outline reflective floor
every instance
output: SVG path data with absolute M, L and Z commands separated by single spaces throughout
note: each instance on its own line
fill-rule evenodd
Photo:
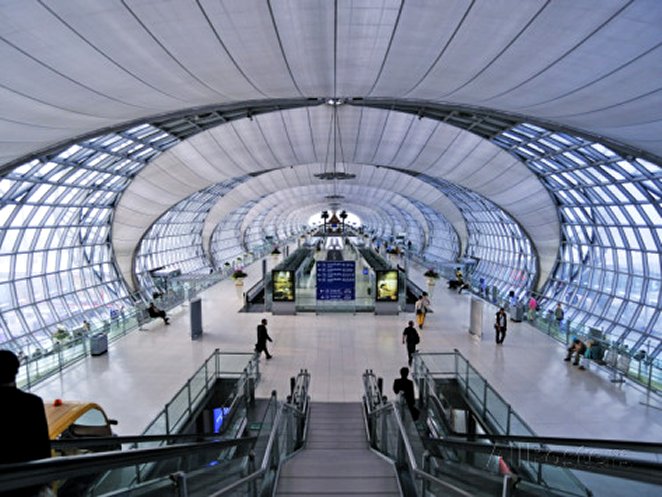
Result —
M 401 340 L 402 330 L 414 315 L 380 316 L 365 313 L 347 314 L 324 314 L 304 313 L 294 316 L 239 313 L 242 291 L 258 280 L 260 261 L 246 269 L 249 275 L 243 289 L 235 286 L 230 279 L 203 293 L 203 338 L 194 342 L 190 338 L 188 307 L 182 306 L 173 312 L 170 327 L 158 322 L 149 323 L 147 331 L 137 331 L 111 345 L 108 355 L 89 358 L 32 390 L 46 399 L 97 400 L 118 423 L 117 432 L 124 435 L 140 433 L 215 348 L 229 352 L 251 352 L 256 339 L 256 326 L 263 316 L 269 320 L 268 330 L 274 341 L 269 347 L 274 358 L 261 364 L 263 375 L 258 390 L 258 396 L 266 397 L 275 389 L 283 398 L 292 377 L 303 367 L 311 373 L 311 396 L 314 401 L 360 401 L 362 393 L 361 375 L 367 367 L 384 379 L 387 394 L 400 367 L 406 364 L 406 352 Z M 641 440 L 662 443 L 662 410 L 644 404 L 662 405 L 658 399 L 650 399 L 630 384 L 613 384 L 605 371 L 582 371 L 563 360 L 565 352 L 562 345 L 523 323 L 510 322 L 505 343 L 499 347 L 495 344 L 492 326 L 494 307 L 486 306 L 483 340 L 468 334 L 470 295 L 453 293 L 440 280 L 432 292 L 433 313 L 428 316 L 419 349 L 426 352 L 459 350 L 500 393 L 539 435 Z M 420 267 L 413 267 L 413 280 L 422 287 L 426 285 Z

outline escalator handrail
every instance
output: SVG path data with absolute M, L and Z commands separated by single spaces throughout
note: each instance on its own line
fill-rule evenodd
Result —
M 254 481 L 266 474 L 270 467 L 270 463 L 281 423 L 283 412 L 286 408 L 296 413 L 305 416 L 305 425 L 307 428 L 309 411 L 308 408 L 308 396 L 306 395 L 305 411 L 302 411 L 293 405 L 285 403 L 281 404 L 275 416 L 270 434 L 259 469 L 232 483 L 208 496 L 209 497 L 220 497 Z M 303 436 L 305 441 L 307 430 L 304 430 Z
M 310 374 L 307 370 L 303 369 L 298 373 L 291 397 L 288 398 L 288 405 L 302 413 L 307 411 L 309 400 L 308 390 L 310 381 Z
M 364 390 L 363 400 L 367 414 L 369 415 L 376 410 L 388 404 L 384 400 L 383 392 L 379 388 L 378 382 L 372 370 L 366 370 L 362 375 Z
M 572 438 L 566 437 L 548 437 L 521 435 L 469 434 L 454 431 L 443 415 L 441 420 L 448 432 L 448 436 L 463 438 L 482 439 L 505 442 L 519 442 L 542 445 L 555 445 L 598 448 L 602 449 L 625 450 L 636 452 L 655 453 L 662 453 L 662 444 L 658 443 L 626 440 L 608 439 Z M 436 405 L 437 409 L 441 409 L 439 405 L 441 401 L 436 394 L 431 393 L 427 396 L 432 399 Z
M 110 445 L 140 444 L 145 443 L 158 442 L 170 440 L 174 442 L 184 440 L 192 440 L 200 442 L 212 439 L 219 440 L 223 440 L 228 439 L 216 433 L 210 433 L 191 434 L 149 435 L 123 436 L 101 437 L 83 437 L 68 439 L 51 440 L 51 449 L 59 449 L 82 448 L 93 446 Z
M 267 471 L 269 467 L 272 452 L 274 447 L 275 441 L 282 416 L 283 405 L 281 405 L 276 414 L 261 464 L 259 469 L 215 492 L 207 497 L 220 497 L 238 488 L 251 482 L 264 475 Z
M 436 394 L 430 393 L 428 396 L 428 398 L 432 399 L 436 409 L 441 412 L 440 415 L 441 421 L 444 426 L 447 430 L 449 434 L 455 435 L 457 432 L 454 431 L 443 413 L 443 408 L 441 400 Z
M 403 442 L 406 455 L 411 472 L 420 478 L 425 479 L 443 487 L 448 490 L 455 493 L 451 494 L 466 497 L 473 497 L 474 494 L 468 492 L 454 485 L 444 481 L 424 471 L 419 468 L 405 428 L 400 415 L 395 401 L 392 401 L 372 412 L 375 413 L 386 409 L 390 409 L 392 415 L 396 422 L 397 427 Z
M 533 462 L 568 469 L 574 469 L 637 481 L 641 481 L 658 485 L 662 485 L 662 463 L 614 456 L 596 454 L 588 451 L 571 453 L 567 451 L 557 451 L 544 448 L 536 448 L 530 447 L 524 448 L 498 444 L 486 444 L 478 442 L 462 441 L 447 439 L 429 439 L 429 441 L 443 446 L 468 451 L 501 456 L 509 460 L 528 463 Z
M 171 459 L 177 457 L 190 455 L 194 451 L 210 449 L 221 449 L 254 443 L 257 437 L 244 437 L 236 439 L 185 444 L 147 449 L 137 449 L 123 452 L 115 451 L 81 455 L 59 457 L 15 464 L 0 465 L 0 491 L 8 490 L 36 484 L 47 484 L 54 480 L 60 480 L 92 473 L 97 473 L 121 467 Z
M 521 442 L 539 445 L 551 445 L 570 446 L 583 449 L 588 448 L 594 448 L 649 453 L 658 453 L 662 454 L 662 444 L 649 442 L 630 441 L 609 439 L 587 439 L 560 437 L 539 437 L 512 435 L 469 434 L 456 432 L 449 428 L 449 436 L 464 439 L 468 438 L 477 439 L 484 439 L 505 442 Z M 438 440 L 433 438 L 432 441 Z

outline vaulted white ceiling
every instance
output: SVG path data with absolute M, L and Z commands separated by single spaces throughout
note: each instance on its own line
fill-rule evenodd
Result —
M 450 105 L 493 112 L 592 135 L 657 158 L 662 156 L 662 2 L 655 0 L 270 0 L 6 0 L 0 3 L 0 169 L 73 139 L 191 109 L 286 98 L 366 98 Z M 413 176 L 380 166 L 445 179 L 481 193 L 516 218 L 535 242 L 544 274 L 555 258 L 560 233 L 554 204 L 538 180 L 518 161 L 481 138 L 430 119 L 420 119 L 392 111 L 340 106 L 338 112 L 342 167 L 356 176 L 347 188 L 354 204 L 369 191 L 390 191 L 404 198 L 424 197 L 457 225 L 457 213 Z M 226 124 L 180 143 L 142 171 L 122 198 L 115 217 L 114 243 L 124 270 L 143 231 L 172 204 L 205 186 L 227 178 L 273 170 L 241 185 L 231 198 L 261 198 L 277 191 L 320 184 L 314 176 L 328 164 L 331 107 L 319 106 L 267 114 Z

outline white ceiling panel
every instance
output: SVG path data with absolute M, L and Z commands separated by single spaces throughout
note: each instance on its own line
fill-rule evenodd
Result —
M 618 143 L 653 160 L 662 156 L 662 3 L 658 0 L 497 0 L 470 2 L 463 0 L 271 0 L 103 0 L 40 1 L 3 0 L 0 10 L 0 167 L 80 137 L 196 109 L 229 106 L 244 108 L 278 99 L 311 98 L 311 105 L 326 97 L 383 98 L 385 102 L 420 105 L 435 103 L 543 123 L 552 129 L 571 129 Z M 544 267 L 557 252 L 560 229 L 555 204 L 530 170 L 481 137 L 437 121 L 397 112 L 342 105 L 336 108 L 339 125 L 336 146 L 331 148 L 333 108 L 325 105 L 258 115 L 230 122 L 189 138 L 147 165 L 120 199 L 113 226 L 116 247 L 126 258 L 147 228 L 171 205 L 208 185 L 253 174 L 259 176 L 233 193 L 243 201 L 271 196 L 279 188 L 291 190 L 300 186 L 333 193 L 333 182 L 322 182 L 313 175 L 335 167 L 357 176 L 342 186 L 360 199 L 370 187 L 406 197 L 420 181 L 413 177 L 421 173 L 471 189 L 506 209 L 533 238 Z M 441 205 L 432 191 L 419 188 L 418 193 L 427 205 Z M 401 169 L 412 174 L 397 174 L 379 166 Z M 270 176 L 259 174 L 274 169 L 280 171 Z

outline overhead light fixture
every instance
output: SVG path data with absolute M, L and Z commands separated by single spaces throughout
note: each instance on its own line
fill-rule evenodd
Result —
M 338 126 L 337 107 L 343 102 L 342 99 L 328 99 L 327 103 L 332 106 L 333 110 L 331 118 L 331 125 L 329 129 L 329 138 L 323 172 L 313 175 L 317 178 L 323 180 L 346 180 L 355 178 L 357 175 L 346 172 L 344 160 L 342 160 L 342 146 L 340 147 L 342 170 L 338 168 L 339 164 L 337 158 L 338 136 Z M 334 194 L 336 193 L 334 183 Z M 332 167 L 327 168 L 327 164 Z
M 316 178 L 324 180 L 346 180 L 355 178 L 356 176 L 355 174 L 337 171 L 331 172 L 326 172 L 315 174 L 314 175 Z
M 338 106 L 343 104 L 344 103 L 344 99 L 338 98 L 328 98 L 326 101 L 327 104 L 333 106 Z

